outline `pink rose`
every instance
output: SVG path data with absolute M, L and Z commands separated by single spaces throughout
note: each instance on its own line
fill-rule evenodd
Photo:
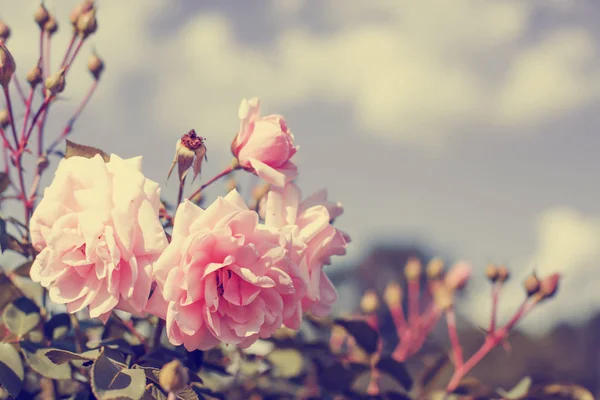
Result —
M 239 109 L 239 118 L 241 119 L 240 130 L 234 139 L 231 146 L 232 153 L 238 160 L 241 167 L 257 175 L 272 185 L 282 187 L 297 176 L 297 166 L 289 160 L 296 152 L 298 148 L 294 144 L 294 136 L 288 128 L 283 117 L 279 115 L 271 115 L 260 118 L 259 113 L 260 103 L 258 98 L 253 98 L 249 100 L 243 99 Z
M 167 246 L 167 240 L 158 216 L 160 205 L 160 189 L 156 183 L 144 177 L 141 171 L 141 157 L 125 160 L 111 154 L 110 162 L 106 163 L 98 154 L 93 158 L 74 157 L 61 160 L 51 184 L 46 188 L 42 199 L 31 218 L 30 229 L 33 246 L 40 252 L 33 263 L 30 273 L 32 280 L 49 289 L 49 296 L 53 302 L 66 305 L 68 312 L 74 313 L 88 307 L 91 318 L 100 317 L 105 323 L 114 308 L 137 314 L 143 313 L 147 303 L 152 283 L 152 264 Z
M 273 188 L 267 195 L 267 199 L 264 208 L 266 225 L 277 228 L 282 232 L 292 237 L 294 252 L 293 258 L 308 282 L 308 291 L 302 302 L 303 311 L 310 311 L 317 316 L 325 316 L 330 313 L 333 305 L 337 300 L 337 293 L 334 286 L 323 270 L 323 266 L 330 263 L 331 255 L 344 255 L 346 251 L 346 246 L 350 239 L 346 234 L 334 228 L 330 222 L 336 217 L 342 214 L 344 208 L 338 203 L 328 202 L 326 190 L 319 192 L 302 201 L 300 189 L 292 182 L 281 188 Z
M 148 305 L 148 311 L 166 320 L 167 336 L 173 345 L 184 345 L 187 350 L 208 349 L 222 342 L 247 347 L 260 338 L 268 338 L 283 324 L 292 329 L 299 328 L 302 316 L 300 301 L 305 294 L 305 283 L 300 276 L 298 268 L 287 255 L 286 240 L 278 231 L 259 224 L 256 212 L 250 211 L 237 191 L 233 190 L 225 197 L 220 197 L 205 210 L 198 207 L 187 200 L 179 206 L 175 218 L 171 243 L 157 262 L 154 269 L 157 287 Z

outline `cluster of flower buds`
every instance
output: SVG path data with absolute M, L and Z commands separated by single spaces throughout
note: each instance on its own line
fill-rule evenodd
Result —
M 84 38 L 86 38 L 92 34 L 97 30 L 96 8 L 93 0 L 86 0 L 77 5 L 70 15 L 69 19 L 74 29 L 74 32 Z

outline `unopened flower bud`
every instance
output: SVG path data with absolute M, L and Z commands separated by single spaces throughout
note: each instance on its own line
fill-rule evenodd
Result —
M 159 373 L 159 384 L 164 390 L 170 393 L 176 393 L 185 388 L 189 380 L 189 374 L 187 370 L 179 360 L 176 359 L 163 366 Z
M 448 272 L 445 277 L 445 282 L 448 287 L 452 290 L 458 290 L 464 288 L 470 277 L 472 272 L 472 268 L 470 264 L 463 262 L 459 262 L 454 265 Z
M 444 311 L 453 306 L 454 301 L 454 297 L 453 292 L 444 282 L 438 282 L 432 286 L 432 295 L 434 303 L 438 309 Z
M 7 109 L 4 109 L 0 110 L 0 127 L 4 129 L 5 128 L 10 124 L 10 115 Z
M 498 282 L 503 283 L 507 281 L 510 277 L 510 273 L 506 266 L 500 266 L 497 268 L 498 276 Z
M 540 282 L 536 275 L 534 273 L 525 279 L 524 286 L 528 296 L 531 296 L 539 292 L 540 288 Z
M 400 285 L 396 282 L 389 282 L 384 291 L 383 298 L 386 304 L 390 309 L 396 307 L 401 307 L 402 297 L 402 290 Z
M 540 289 L 538 293 L 540 300 L 548 299 L 554 296 L 557 292 L 560 278 L 559 274 L 555 273 L 545 278 L 540 281 Z
M 94 33 L 97 29 L 96 8 L 92 8 L 87 11 L 82 13 L 77 20 L 76 27 L 77 32 L 84 38 L 89 36 Z
M 11 31 L 8 25 L 7 25 L 2 21 L 0 21 L 0 39 L 4 40 L 5 41 L 10 37 Z
M 420 276 L 422 270 L 422 266 L 420 261 L 416 258 L 415 259 L 414 257 L 409 259 L 405 267 L 404 274 L 405 272 L 405 277 L 410 281 L 418 280 Z
M 376 294 L 373 290 L 367 290 L 362 297 L 360 302 L 360 306 L 361 310 L 365 313 L 370 314 L 375 312 L 379 306 L 379 300 Z
M 34 87 L 41 83 L 43 78 L 42 75 L 42 71 L 38 64 L 36 65 L 27 73 L 26 78 L 31 87 Z
M 51 75 L 47 78 L 45 82 L 45 86 L 51 93 L 53 95 L 60 93 L 64 90 L 66 84 L 65 80 L 65 76 L 67 67 L 65 65 L 57 72 Z
M 56 19 L 51 15 L 50 15 L 48 20 L 46 22 L 43 27 L 43 30 L 49 34 L 50 36 L 57 32 L 58 30 L 58 24 Z
M 37 9 L 34 14 L 34 18 L 35 22 L 39 25 L 40 29 L 44 29 L 46 23 L 50 18 L 50 14 L 42 2 L 39 7 Z
M 88 61 L 88 69 L 95 79 L 97 80 L 101 77 L 100 76 L 104 69 L 104 65 L 103 61 L 99 58 L 97 54 L 93 53 L 90 57 Z
M 432 280 L 441 278 L 442 274 L 443 274 L 444 264 L 443 260 L 439 258 L 435 258 L 431 260 L 430 260 L 427 266 L 426 271 L 428 279 Z
M 76 30 L 77 27 L 77 23 L 79 18 L 82 14 L 91 10 L 94 6 L 94 1 L 92 0 L 84 0 L 84 1 L 78 4 L 72 11 L 69 17 L 69 19 L 71 23 Z
M 169 178 L 176 164 L 178 165 L 178 172 L 180 180 L 180 184 L 183 184 L 185 178 L 190 167 L 192 167 L 194 171 L 194 180 L 200 172 L 203 159 L 206 159 L 206 147 L 204 143 L 205 138 L 197 135 L 194 129 L 192 129 L 178 140 L 176 147 L 176 153 L 175 158 L 168 173 L 167 179 Z
M 0 40 L 0 85 L 5 86 L 9 83 L 16 69 L 16 65 L 14 60 L 11 54 L 6 47 L 3 40 Z
M 496 282 L 498 278 L 498 269 L 495 265 L 491 264 L 487 266 L 486 269 L 485 273 L 487 278 L 492 282 Z

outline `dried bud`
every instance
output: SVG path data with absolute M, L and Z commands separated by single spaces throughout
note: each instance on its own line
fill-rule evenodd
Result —
M 169 393 L 176 393 L 185 388 L 189 380 L 189 374 L 187 370 L 179 360 L 176 359 L 164 365 L 160 371 L 159 376 L 159 383 L 162 388 Z
M 102 60 L 100 59 L 96 53 L 93 53 L 90 57 L 88 61 L 88 69 L 95 79 L 97 80 L 101 77 L 100 76 L 104 69 L 104 64 Z
M 367 290 L 362 297 L 360 303 L 360 307 L 363 312 L 369 314 L 374 313 L 377 309 L 379 305 L 379 300 L 376 294 L 373 290 Z
M 74 28 L 77 29 L 77 25 L 79 17 L 84 13 L 88 12 L 89 11 L 93 8 L 94 8 L 94 1 L 92 0 L 85 0 L 74 8 L 71 13 L 69 19 Z
M 49 161 L 46 155 L 42 154 L 38 159 L 36 164 L 37 174 L 40 175 L 44 172 L 49 165 Z
M 57 32 L 58 30 L 58 24 L 55 18 L 51 15 L 50 15 L 48 20 L 46 22 L 43 27 L 43 30 L 49 34 L 50 36 Z
M 558 290 L 558 286 L 560 278 L 559 274 L 555 273 L 545 278 L 540 281 L 540 289 L 538 293 L 540 300 L 548 299 L 554 296 Z
M 36 65 L 28 72 L 26 78 L 28 82 L 32 88 L 35 87 L 42 82 L 43 77 L 42 76 L 42 71 L 38 64 Z
M 444 265 L 444 261 L 439 258 L 434 258 L 428 263 L 426 271 L 429 280 L 440 279 L 443 273 Z
M 178 165 L 178 172 L 180 180 L 180 184 L 182 184 L 190 167 L 194 169 L 194 181 L 200 172 L 203 159 L 206 159 L 206 146 L 203 144 L 206 139 L 197 135 L 194 128 L 187 133 L 183 135 L 176 145 L 176 155 L 168 174 L 167 179 L 169 178 L 176 164 Z
M 486 271 L 485 273 L 487 278 L 492 282 L 496 282 L 498 279 L 498 269 L 495 265 L 491 264 L 487 266 Z
M 11 31 L 8 25 L 7 25 L 2 21 L 0 21 L 0 39 L 4 40 L 5 41 L 10 37 Z
M 452 290 L 458 290 L 463 289 L 470 277 L 472 272 L 472 268 L 471 265 L 465 262 L 458 262 L 449 270 L 445 277 L 445 282 L 448 287 Z
M 4 109 L 0 110 L 0 127 L 4 129 L 5 128 L 10 124 L 10 115 L 7 109 Z
M 440 282 L 436 282 L 436 284 L 432 285 L 432 295 L 434 303 L 438 309 L 444 311 L 453 306 L 454 299 L 453 295 L 453 291 L 444 283 Z
M 422 266 L 420 261 L 416 258 L 415 259 L 414 257 L 409 259 L 405 267 L 404 274 L 405 272 L 405 277 L 410 281 L 418 280 L 420 276 L 422 270 Z
M 51 75 L 47 78 L 45 82 L 45 86 L 51 93 L 53 95 L 60 93 L 64 90 L 66 84 L 65 80 L 65 76 L 67 67 L 65 65 L 57 72 Z
M 384 291 L 383 298 L 386 304 L 389 308 L 402 307 L 402 290 L 400 285 L 396 282 L 389 282 Z
M 11 54 L 6 47 L 3 40 L 0 40 L 0 85 L 5 86 L 9 83 L 16 69 L 16 65 L 14 60 Z
M 498 282 L 503 283 L 507 281 L 510 277 L 510 273 L 506 266 L 500 266 L 497 268 L 498 276 Z
M 45 7 L 43 3 L 41 3 L 39 7 L 37 9 L 34 14 L 34 18 L 35 22 L 39 25 L 40 29 L 44 29 L 46 22 L 50 19 L 50 15 L 48 11 Z
M 84 38 L 89 36 L 94 33 L 97 29 L 96 8 L 91 8 L 90 10 L 82 13 L 77 20 L 76 27 L 76 31 Z
M 525 279 L 524 286 L 528 296 L 531 296 L 539 292 L 540 288 L 540 282 L 536 275 L 534 273 Z

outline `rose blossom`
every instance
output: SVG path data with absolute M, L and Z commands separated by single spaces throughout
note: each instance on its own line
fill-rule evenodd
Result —
M 297 176 L 297 166 L 289 160 L 296 152 L 298 148 L 294 144 L 294 137 L 282 116 L 278 115 L 270 115 L 263 117 L 259 117 L 260 107 L 260 102 L 258 98 L 253 98 L 249 100 L 243 99 L 239 109 L 239 118 L 241 119 L 240 130 L 232 142 L 231 150 L 242 168 L 254 173 L 272 185 L 282 187 Z
M 105 323 L 114 308 L 137 314 L 144 311 L 149 296 L 152 282 L 152 264 L 167 246 L 167 240 L 158 216 L 160 205 L 160 189 L 156 183 L 144 177 L 141 171 L 141 157 L 125 160 L 113 154 L 106 164 L 99 154 L 92 158 L 74 157 L 61 160 L 51 184 L 46 188 L 42 199 L 31 218 L 30 229 L 33 246 L 40 251 L 31 268 L 31 279 L 49 290 L 50 299 L 55 303 L 66 304 L 68 312 L 74 313 L 88 307 L 91 318 L 100 317 Z
M 343 208 L 340 204 L 327 201 L 327 192 L 323 190 L 302 201 L 300 189 L 293 183 L 289 183 L 283 188 L 274 188 L 270 190 L 263 208 L 264 212 L 265 224 L 279 229 L 293 238 L 294 254 L 294 260 L 300 267 L 308 282 L 308 291 L 302 302 L 303 311 L 310 311 L 317 316 L 325 316 L 330 313 L 333 305 L 337 299 L 337 293 L 334 286 L 323 270 L 323 266 L 330 263 L 331 255 L 344 255 L 346 251 L 346 246 L 350 239 L 346 234 L 334 228 L 331 224 L 332 220 L 342 214 Z
M 298 329 L 301 321 L 301 308 L 300 301 L 305 294 L 305 283 L 299 274 L 299 270 L 287 255 L 286 241 L 280 232 L 258 223 L 258 214 L 248 209 L 238 192 L 234 190 L 224 197 L 220 197 L 205 210 L 186 200 L 179 207 L 176 214 L 171 242 L 156 264 L 154 271 L 158 286 L 148 304 L 148 311 L 166 320 L 167 336 L 173 345 L 183 344 L 187 350 L 212 348 L 221 342 L 247 347 L 260 338 L 268 338 L 283 324 L 292 329 Z

